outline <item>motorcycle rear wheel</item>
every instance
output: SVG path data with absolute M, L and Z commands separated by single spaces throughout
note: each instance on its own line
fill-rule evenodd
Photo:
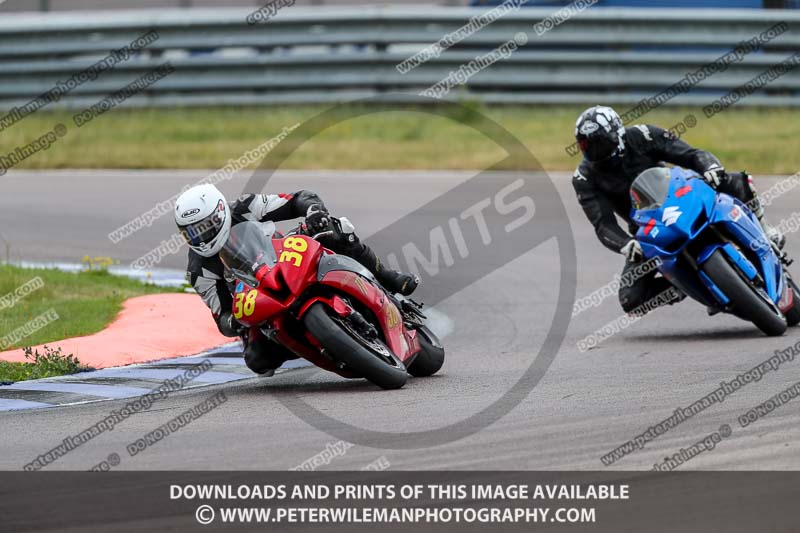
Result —
M 761 294 L 758 288 L 752 286 L 727 259 L 722 251 L 716 250 L 702 267 L 705 272 L 730 300 L 730 305 L 734 314 L 750 321 L 758 327 L 761 331 L 770 336 L 779 336 L 784 334 L 787 329 L 787 321 L 774 302 L 769 302 L 765 294 Z
M 791 327 L 797 326 L 800 322 L 800 289 L 792 278 L 786 276 L 793 290 L 793 305 L 791 309 L 785 313 L 787 324 Z
M 309 308 L 303 319 L 305 327 L 335 359 L 347 365 L 355 373 L 386 390 L 403 388 L 408 378 L 408 374 L 404 365 L 379 339 L 367 339 L 348 326 L 325 305 L 321 303 L 316 303 Z
M 408 367 L 408 373 L 415 377 L 427 377 L 432 375 L 439 371 L 443 365 L 445 356 L 445 351 L 438 337 L 425 326 L 416 329 L 421 347 L 421 351 Z

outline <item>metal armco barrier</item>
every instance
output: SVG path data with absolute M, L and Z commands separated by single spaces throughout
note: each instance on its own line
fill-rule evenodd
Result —
M 280 10 L 266 22 L 250 25 L 246 19 L 253 9 L 209 9 L 4 15 L 0 31 L 0 108 L 8 109 L 28 102 L 103 58 L 110 50 L 123 47 L 153 29 L 160 37 L 136 54 L 90 81 L 81 84 L 47 107 L 92 105 L 168 61 L 176 70 L 123 102 L 128 106 L 227 105 L 336 102 L 386 93 L 401 101 L 405 94 L 414 95 L 446 78 L 448 74 L 524 32 L 529 36 L 526 45 L 471 77 L 465 86 L 454 88 L 445 98 L 482 100 L 491 103 L 633 103 L 657 93 L 736 46 L 782 21 L 789 29 L 760 49 L 670 100 L 669 104 L 705 104 L 740 86 L 800 49 L 800 12 L 767 10 L 638 10 L 590 8 L 539 36 L 533 26 L 554 13 L 549 8 L 525 8 L 505 15 L 433 59 L 402 75 L 395 66 L 485 10 L 465 8 L 385 8 L 331 9 L 290 6 Z M 800 105 L 800 68 L 776 78 L 738 105 Z

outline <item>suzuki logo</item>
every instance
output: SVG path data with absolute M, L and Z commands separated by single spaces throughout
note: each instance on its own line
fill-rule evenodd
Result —
M 667 227 L 677 222 L 682 213 L 677 206 L 670 206 L 665 209 L 663 213 L 662 220 Z

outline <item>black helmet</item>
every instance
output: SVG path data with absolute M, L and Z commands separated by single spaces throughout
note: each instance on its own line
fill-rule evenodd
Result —
M 612 108 L 604 106 L 595 106 L 588 109 L 581 114 L 576 122 L 575 137 L 584 156 L 588 160 L 594 162 L 606 160 L 617 154 L 622 147 L 621 136 L 624 131 L 624 126 L 619 116 Z

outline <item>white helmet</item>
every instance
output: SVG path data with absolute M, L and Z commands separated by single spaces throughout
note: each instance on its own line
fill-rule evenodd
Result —
M 176 202 L 175 213 L 175 220 L 182 235 L 192 250 L 204 257 L 210 257 L 218 254 L 227 241 L 231 231 L 231 211 L 223 194 L 213 185 L 206 184 L 193 187 L 180 195 Z

